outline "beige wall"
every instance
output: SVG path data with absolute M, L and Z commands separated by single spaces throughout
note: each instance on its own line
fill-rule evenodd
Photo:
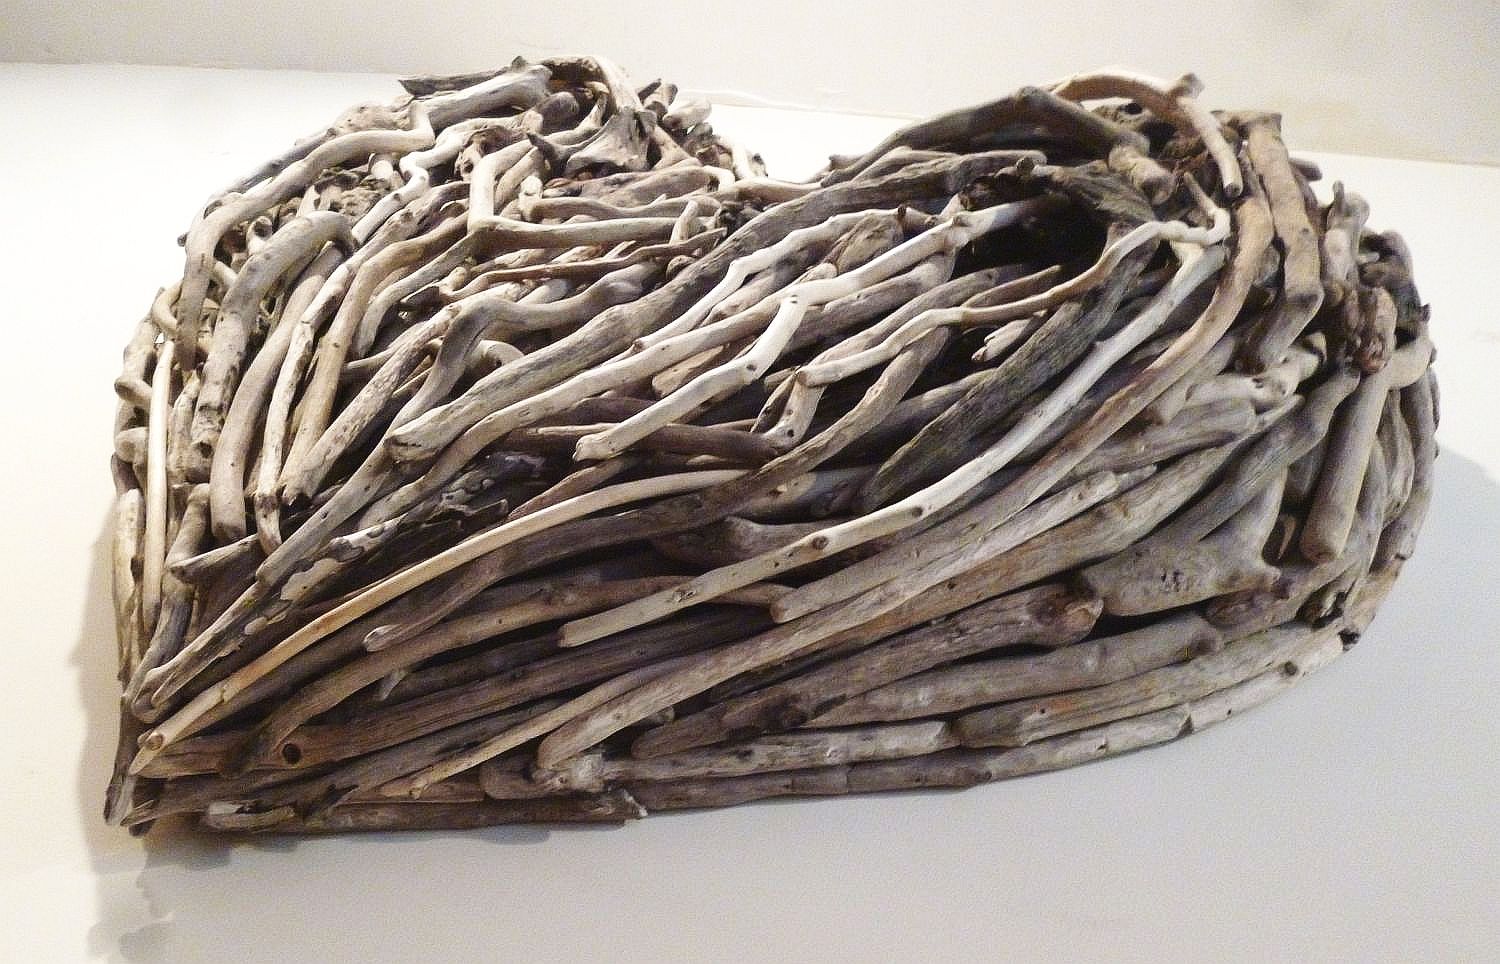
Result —
M 144 63 L 402 73 L 474 69 L 508 60 L 513 54 L 596 53 L 611 57 L 642 78 L 660 74 L 729 103 L 762 100 L 837 110 L 915 115 L 991 97 L 1020 85 L 1103 64 L 1122 64 L 1166 76 L 1193 69 L 1209 84 L 1205 97 L 1212 106 L 1279 108 L 1286 116 L 1289 139 L 1301 148 L 1500 163 L 1500 2 L 1382 4 L 1349 0 L 1202 0 L 1193 4 L 1143 0 L 1128 5 L 1059 0 L 1016 4 L 874 0 L 850 4 L 764 0 L 727 4 L 703 2 L 624 3 L 467 0 L 437 4 L 390 0 L 256 0 L 59 3 L 48 0 L 0 0 L 0 58 L 7 61 Z

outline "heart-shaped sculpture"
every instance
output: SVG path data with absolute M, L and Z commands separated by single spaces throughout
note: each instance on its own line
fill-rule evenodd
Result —
M 184 277 L 162 292 L 126 349 L 116 441 L 115 596 L 124 697 L 120 745 L 106 815 L 138 829 L 179 814 L 217 830 L 322 831 L 475 826 L 518 821 L 609 821 L 768 797 L 966 785 L 1062 767 L 1176 739 L 1277 694 L 1351 645 L 1409 553 L 1429 499 L 1436 414 L 1427 321 L 1400 236 L 1366 231 L 1367 205 L 1336 185 L 1327 204 L 1312 192 L 1316 169 L 1287 155 L 1274 113 L 1209 113 L 1191 76 L 1170 84 L 1120 72 L 1081 75 L 911 125 L 802 184 L 767 178 L 757 158 L 714 134 L 704 105 L 659 82 L 638 89 L 604 60 L 561 58 L 480 75 L 412 80 L 397 104 L 358 107 L 216 195 L 187 229 Z

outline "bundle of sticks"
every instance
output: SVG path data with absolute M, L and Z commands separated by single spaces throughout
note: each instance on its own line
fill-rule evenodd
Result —
M 126 349 L 116 433 L 114 574 L 123 720 L 105 817 L 141 832 L 168 816 L 224 831 L 314 832 L 479 826 L 520 821 L 610 821 L 769 797 L 963 786 L 1076 764 L 1176 739 L 1276 695 L 1353 644 L 1412 547 L 1430 496 L 1437 411 L 1427 319 L 1400 236 L 1366 229 L 1367 204 L 1338 185 L 1320 200 L 1315 166 L 1289 156 L 1274 113 L 1207 111 L 1192 75 L 1170 84 L 1127 73 L 1086 73 L 910 125 L 802 183 L 768 178 L 758 157 L 713 132 L 706 105 L 659 81 L 639 87 L 602 59 L 558 58 L 472 76 L 412 78 L 397 103 L 359 106 L 215 195 L 186 230 L 184 276 L 159 294 Z

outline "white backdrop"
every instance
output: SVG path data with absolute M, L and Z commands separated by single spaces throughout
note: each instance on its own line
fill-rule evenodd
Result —
M 393 96 L 390 78 L 371 74 L 0 65 L 7 143 L 0 166 L 0 289 L 6 293 L 0 425 L 8 471 L 0 472 L 0 830 L 0 961 L 177 961 L 642 960 L 974 960 L 1267 961 L 1490 961 L 1500 945 L 1500 721 L 1493 684 L 1500 676 L 1500 611 L 1494 601 L 1500 562 L 1500 328 L 1485 266 L 1500 262 L 1500 169 L 1312 154 L 1371 201 L 1374 228 L 1399 227 L 1415 251 L 1422 293 L 1433 305 L 1444 404 L 1436 497 L 1416 555 L 1356 650 L 1270 705 L 1176 744 L 1099 764 L 962 792 L 767 802 L 717 812 L 664 815 L 619 829 L 498 828 L 484 832 L 243 843 L 161 834 L 137 841 L 100 820 L 103 781 L 112 757 L 117 702 L 108 578 L 109 447 L 120 346 L 159 285 L 183 267 L 175 238 L 207 194 L 355 100 Z M 860 150 L 889 129 L 889 119 L 742 109 L 716 110 L 716 124 L 763 150 L 774 171 L 805 173 L 830 151 Z
M 1193 69 L 1209 84 L 1205 99 L 1214 106 L 1281 110 L 1294 146 L 1386 156 L 1500 162 L 1500 2 L 1384 3 L 1355 0 L 1137 0 L 1129 5 L 1071 0 L 1021 4 L 948 0 L 942 3 L 769 0 L 731 5 L 685 0 L 640 3 L 570 2 L 351 0 L 139 0 L 127 3 L 58 3 L 53 0 L 0 0 L 0 60 L 19 62 L 160 64 L 395 73 L 460 71 L 497 65 L 517 54 L 596 53 L 619 61 L 637 78 L 660 75 L 726 103 L 768 102 L 880 114 L 918 115 L 983 99 L 1077 70 L 1115 63 L 1170 77 Z

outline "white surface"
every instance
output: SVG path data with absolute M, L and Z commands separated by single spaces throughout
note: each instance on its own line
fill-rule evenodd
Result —
M 1209 84 L 1207 102 L 1214 107 L 1275 108 L 1286 112 L 1288 128 L 1304 147 L 1419 158 L 1500 162 L 1500 4 L 1323 0 L 1137 0 L 1127 5 L 1094 0 L 1005 3 L 977 0 L 924 4 L 901 0 L 760 0 L 746 5 L 667 0 L 637 6 L 605 0 L 571 0 L 566 5 L 498 0 L 456 0 L 417 6 L 403 0 L 134 0 L 128 3 L 59 3 L 54 0 L 0 0 L 0 60 L 55 63 L 122 63 L 403 73 L 483 69 L 516 55 L 606 53 L 639 77 L 659 73 L 686 87 L 713 92 L 718 103 L 753 102 L 752 97 L 831 110 L 922 116 L 1083 69 L 1118 63 L 1172 77 L 1193 69 Z
M 1349 655 L 1268 706 L 1187 740 L 1117 760 L 957 793 L 775 802 L 710 813 L 659 816 L 620 829 L 486 832 L 230 844 L 198 839 L 133 839 L 102 824 L 98 809 L 114 742 L 113 644 L 103 535 L 111 492 L 106 466 L 119 350 L 158 286 L 181 270 L 174 239 L 208 192 L 354 100 L 388 97 L 393 87 L 379 78 L 168 69 L 0 68 L 9 111 L 0 180 L 0 283 L 5 309 L 0 421 L 7 470 L 0 477 L 0 610 L 5 616 L 0 734 L 0 959 L 30 962 L 98 957 L 130 960 L 773 959 L 1478 960 L 1500 953 L 1500 799 L 1496 572 L 1500 572 L 1500 452 L 1494 426 L 1500 346 L 1493 305 L 1500 170 L 1325 156 L 1321 161 L 1371 199 L 1377 226 L 1400 226 L 1415 250 L 1423 295 L 1434 304 L 1444 404 L 1436 501 L 1415 557 L 1362 643 Z M 824 151 L 859 148 L 891 122 L 723 110 L 721 123 L 761 148 L 776 170 L 808 169 Z

